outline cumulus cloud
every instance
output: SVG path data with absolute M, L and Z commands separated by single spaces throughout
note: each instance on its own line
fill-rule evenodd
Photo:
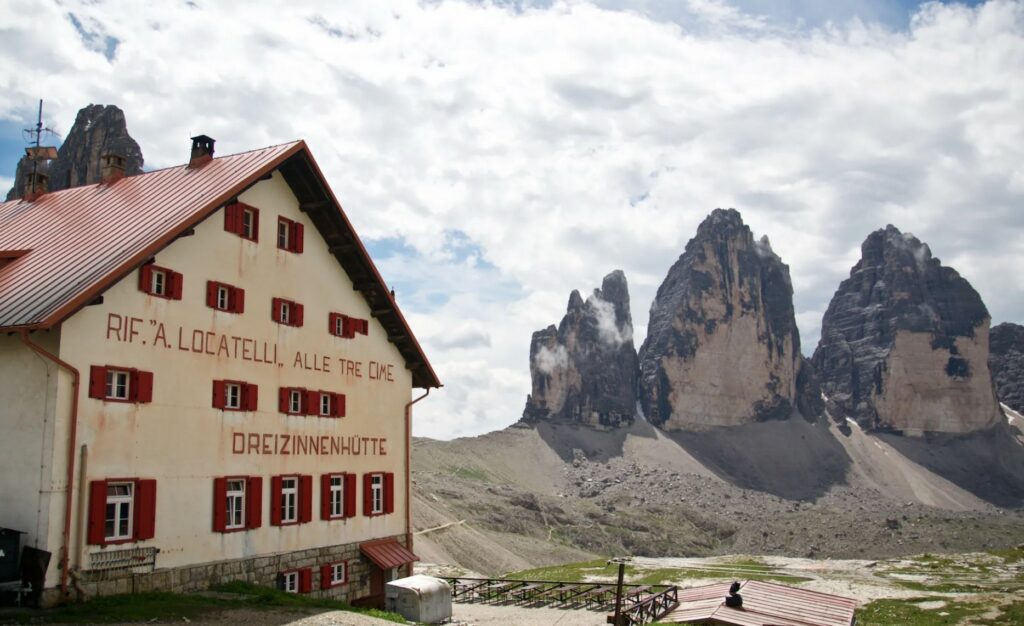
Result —
M 561 345 L 556 345 L 554 349 L 550 349 L 546 346 L 542 346 L 538 351 L 535 357 L 534 362 L 537 369 L 542 372 L 549 375 L 553 373 L 557 370 L 565 370 L 568 366 L 568 354 L 566 348 Z
M 859 14 L 823 14 L 825 3 L 634 0 L 503 2 L 380 0 L 296 3 L 274 0 L 245 3 L 137 3 L 126 0 L 9 0 L 0 4 L 0 118 L 30 125 L 41 96 L 52 126 L 68 129 L 77 110 L 88 103 L 115 103 L 125 109 L 130 131 L 142 146 L 148 166 L 162 167 L 187 161 L 190 135 L 205 133 L 217 138 L 219 155 L 304 137 L 357 230 L 369 244 L 446 387 L 417 406 L 416 435 L 447 437 L 481 432 L 514 423 L 529 389 L 529 334 L 558 318 L 573 285 L 598 284 L 609 269 L 622 267 L 629 278 L 637 336 L 642 337 L 654 292 L 702 219 L 715 207 L 736 207 L 754 232 L 767 234 L 791 273 L 804 351 L 814 349 L 821 312 L 857 258 L 863 237 L 888 223 L 916 234 L 978 289 L 996 321 L 1024 321 L 1024 281 L 1004 269 L 1024 266 L 1024 118 L 1024 82 L 1015 79 L 1024 65 L 1024 2 L 992 0 L 976 7 L 927 2 L 903 25 L 883 14 L 878 0 L 857 4 L 876 8 Z M 802 25 L 769 7 L 814 5 L 815 16 Z

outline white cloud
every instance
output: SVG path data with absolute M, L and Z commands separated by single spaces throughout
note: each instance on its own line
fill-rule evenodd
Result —
M 701 220 L 715 207 L 735 207 L 790 268 L 805 352 L 814 349 L 821 312 L 859 254 L 859 245 L 869 232 L 890 223 L 915 234 L 977 287 L 996 321 L 1024 321 L 1024 285 L 1006 278 L 1008 268 L 1023 267 L 1024 131 L 1024 2 L 994 0 L 978 7 L 926 3 L 902 31 L 874 21 L 879 3 L 862 20 L 815 16 L 810 27 L 792 28 L 758 15 L 765 2 L 635 0 L 619 12 L 576 0 L 516 8 L 489 3 L 355 0 L 347 3 L 232 2 L 160 3 L 12 0 L 0 4 L 0 118 L 33 121 L 38 97 L 45 98 L 50 123 L 67 130 L 77 110 L 90 102 L 121 105 L 151 168 L 185 161 L 189 136 L 202 132 L 217 138 L 220 155 L 304 137 L 363 238 L 402 242 L 402 248 L 379 262 L 446 386 L 417 408 L 416 434 L 449 437 L 502 427 L 518 419 L 529 387 L 529 333 L 559 320 L 572 287 L 597 284 L 613 268 L 625 269 L 639 340 L 655 290 Z
M 557 370 L 567 369 L 568 365 L 568 354 L 566 348 L 560 345 L 556 345 L 554 349 L 550 349 L 546 346 L 542 346 L 538 351 L 535 357 L 534 362 L 537 369 L 546 374 L 550 374 Z
M 593 307 L 597 322 L 600 339 L 605 343 L 613 347 L 619 346 L 632 339 L 632 328 L 627 324 L 620 328 L 616 321 L 615 305 L 600 298 L 596 294 L 588 297 L 588 303 Z

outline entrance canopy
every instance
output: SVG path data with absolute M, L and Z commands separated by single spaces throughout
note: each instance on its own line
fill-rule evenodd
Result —
M 420 560 L 416 555 L 393 539 L 385 539 L 360 544 L 360 551 L 383 571 Z

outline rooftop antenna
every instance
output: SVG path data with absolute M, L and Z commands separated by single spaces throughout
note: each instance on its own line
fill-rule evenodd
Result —
M 57 158 L 57 151 L 54 146 L 41 146 L 41 139 L 44 134 L 48 136 L 59 136 L 54 130 L 43 126 L 42 118 L 43 100 L 40 98 L 38 112 L 37 123 L 34 128 L 23 129 L 23 136 L 26 142 L 32 144 L 25 149 L 27 158 L 32 162 L 32 174 L 29 180 L 30 189 L 25 190 L 30 193 L 35 192 L 39 183 L 38 170 L 40 162 L 52 160 Z

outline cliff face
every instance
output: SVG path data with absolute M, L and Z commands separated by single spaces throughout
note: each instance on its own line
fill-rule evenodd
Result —
M 795 324 L 789 268 L 773 253 L 766 237 L 757 242 L 737 211 L 717 209 L 706 218 L 664 280 L 651 307 L 647 337 L 639 353 L 641 375 L 640 398 L 647 420 L 667 430 L 683 430 L 709 426 L 727 426 L 788 417 L 796 406 L 812 420 L 821 410 L 815 377 L 801 355 L 799 335 Z
M 54 191 L 99 182 L 101 178 L 100 156 L 110 152 L 126 157 L 125 175 L 130 176 L 141 172 L 144 160 L 139 144 L 128 134 L 124 113 L 115 105 L 89 105 L 78 112 L 75 122 L 58 151 L 58 157 L 44 168 L 49 176 L 48 190 Z M 14 185 L 7 195 L 8 200 L 21 197 L 24 193 L 25 176 L 32 164 L 22 157 L 17 166 Z
M 869 235 L 862 246 L 862 258 L 851 270 L 850 277 L 841 283 L 823 318 L 822 337 L 812 359 L 834 419 L 853 418 L 865 429 L 902 431 L 910 435 L 925 432 L 966 433 L 990 428 L 1001 419 L 988 368 L 989 315 L 977 292 L 954 269 L 942 266 L 924 243 L 890 225 Z
M 570 296 L 567 312 L 556 330 L 554 325 L 533 334 L 530 352 L 530 367 L 533 392 L 528 396 L 522 421 L 534 423 L 541 420 L 559 421 L 609 427 L 632 423 L 636 405 L 637 358 L 632 337 L 632 326 L 627 281 L 622 271 L 616 270 L 604 278 L 602 286 L 585 301 L 575 289 Z
M 991 328 L 989 364 L 994 382 L 997 399 L 1019 413 L 1024 413 L 1024 326 L 1012 323 L 1003 323 Z

